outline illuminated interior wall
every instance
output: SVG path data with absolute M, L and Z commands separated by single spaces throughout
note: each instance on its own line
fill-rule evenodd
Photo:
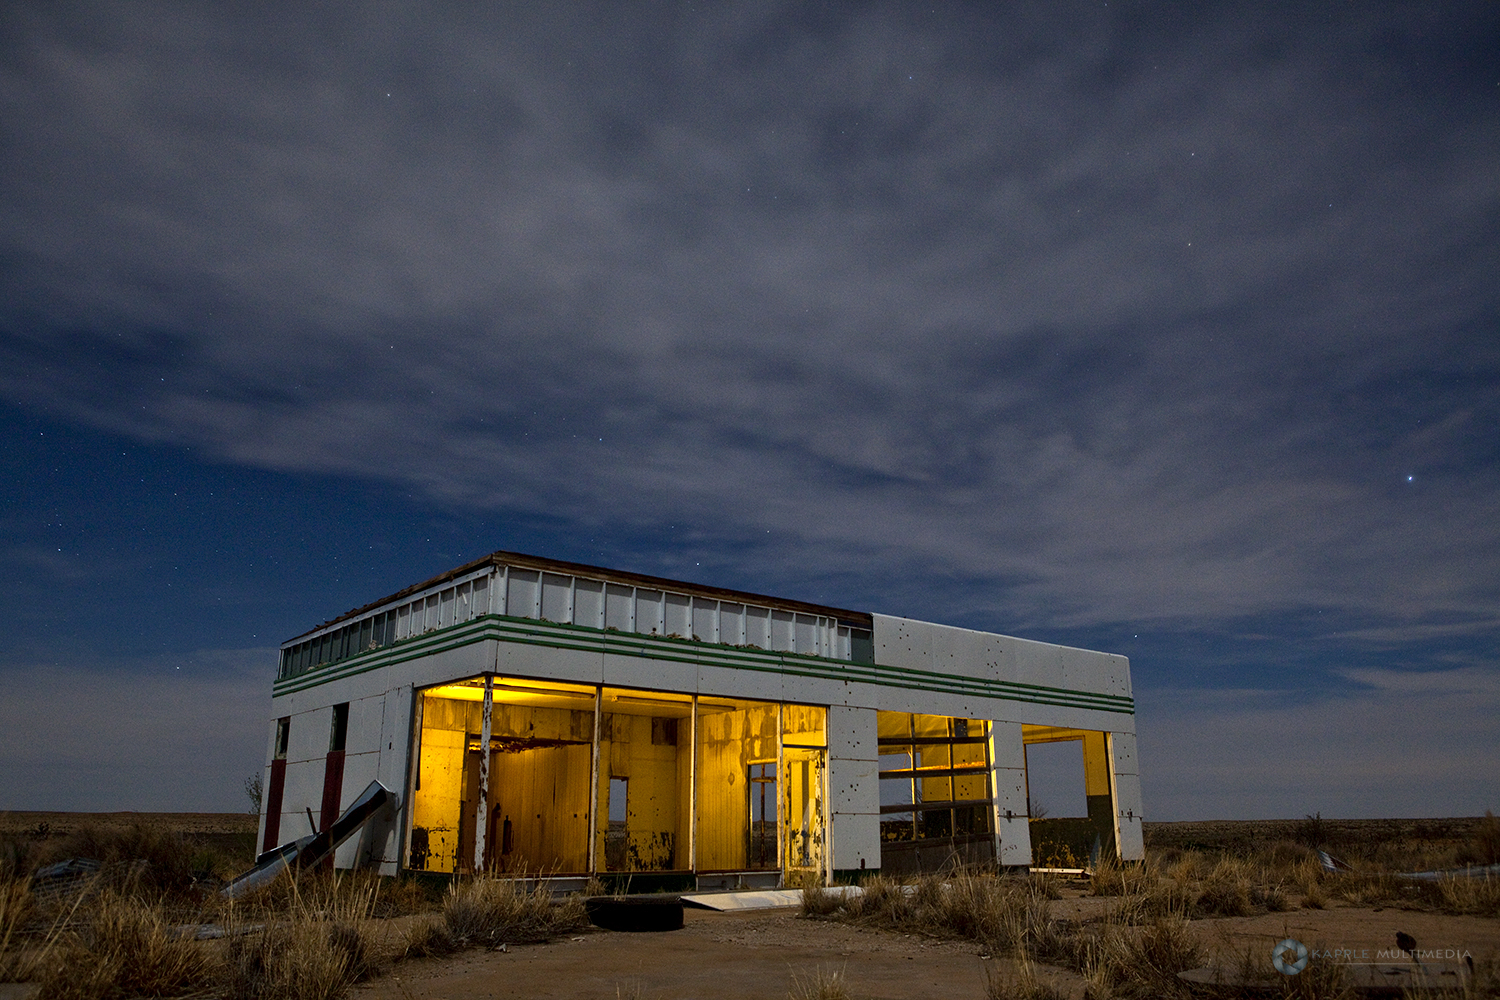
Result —
M 773 777 L 778 776 L 778 705 L 772 703 L 700 698 L 698 708 L 697 790 L 697 867 L 704 871 L 778 869 L 776 819 L 781 809 L 776 796 L 772 796 L 770 828 L 757 831 L 751 824 L 751 766 Z M 763 849 L 769 839 L 770 850 Z
M 463 702 L 428 696 L 423 699 L 420 743 L 412 804 L 411 832 L 409 837 L 408 866 L 414 870 L 453 873 L 457 861 L 464 788 L 464 762 L 466 751 L 467 704 Z
M 492 711 L 490 780 L 486 803 L 489 814 L 486 841 L 486 866 L 492 870 L 517 873 L 587 870 L 588 853 L 589 778 L 592 764 L 593 697 L 579 694 L 567 699 L 581 707 L 546 707 L 497 703 Z M 477 737 L 470 767 L 477 789 Z M 464 845 L 464 859 L 473 858 L 471 836 Z M 478 805 L 476 794 L 468 800 Z
M 596 870 L 634 872 L 681 870 L 688 868 L 692 697 L 604 688 L 600 734 L 599 805 L 596 823 Z M 610 798 L 622 790 L 627 794 L 624 809 Z

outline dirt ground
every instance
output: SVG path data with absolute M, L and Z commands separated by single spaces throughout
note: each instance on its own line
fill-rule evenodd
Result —
M 723 998 L 727 1000 L 785 998 L 793 991 L 795 976 L 805 983 L 817 975 L 841 971 L 854 998 L 947 998 L 979 1000 L 985 996 L 986 968 L 996 963 L 974 943 L 939 940 L 798 917 L 796 909 L 725 913 L 689 909 L 682 931 L 654 934 L 624 934 L 596 930 L 549 944 L 511 947 L 506 951 L 470 951 L 451 958 L 409 961 L 354 989 L 353 1000 L 486 1000 L 503 997 L 566 997 L 584 1000 Z M 1331 909 L 1194 920 L 1190 927 L 1200 943 L 1222 963 L 1232 965 L 1246 949 L 1269 958 L 1273 944 L 1290 935 L 1319 950 L 1345 949 L 1356 960 L 1363 951 L 1372 962 L 1379 950 L 1393 948 L 1397 930 L 1413 935 L 1422 949 L 1453 949 L 1481 961 L 1500 956 L 1500 920 L 1402 910 L 1337 906 Z M 1088 921 L 1116 901 L 1069 893 L 1053 904 L 1053 918 Z M 1041 967 L 1041 977 L 1074 997 L 1082 996 L 1083 980 L 1069 971 Z
M 423 959 L 402 963 L 383 976 L 355 988 L 352 1000 L 480 1000 L 493 997 L 644 998 L 714 998 L 744 1000 L 788 996 L 795 976 L 805 980 L 842 970 L 854 996 L 881 998 L 962 997 L 983 998 L 986 983 L 976 945 L 894 934 L 825 921 L 799 919 L 794 909 L 730 913 L 688 909 L 683 930 L 645 935 L 594 930 L 551 944 L 511 947 L 506 952 L 470 951 L 448 959 Z

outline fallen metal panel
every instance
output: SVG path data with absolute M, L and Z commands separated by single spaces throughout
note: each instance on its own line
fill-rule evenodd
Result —
M 700 908 L 724 912 L 754 910 L 789 907 L 801 907 L 804 893 L 801 889 L 766 890 L 739 891 L 682 895 L 681 899 L 684 904 Z M 834 886 L 823 891 L 842 899 L 862 894 L 863 890 L 861 886 Z
M 278 847 L 259 856 L 254 867 L 232 880 L 221 890 L 221 894 L 231 899 L 271 882 L 287 867 L 305 868 L 313 866 L 330 854 L 368 822 L 388 802 L 394 803 L 397 797 L 376 779 L 370 783 L 364 791 L 327 829 Z
M 1424 881 L 1435 882 L 1450 878 L 1500 878 L 1500 864 L 1483 866 L 1468 866 L 1460 868 L 1415 872 L 1391 873 L 1390 877 L 1412 881 Z M 1330 873 L 1355 873 L 1356 869 L 1324 851 L 1320 850 L 1316 852 L 1323 870 Z
M 682 895 L 682 903 L 700 908 L 724 912 L 801 906 L 803 891 L 782 889 Z

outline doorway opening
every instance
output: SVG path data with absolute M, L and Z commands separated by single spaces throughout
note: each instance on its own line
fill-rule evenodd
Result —
M 1107 736 L 1104 732 L 1052 727 L 1025 725 L 1022 732 L 1025 747 L 1029 827 L 1034 867 L 1077 870 L 1093 867 L 1101 856 L 1117 854 Z

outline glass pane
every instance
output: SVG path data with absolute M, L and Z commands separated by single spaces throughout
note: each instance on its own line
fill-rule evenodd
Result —
M 783 741 L 786 745 L 827 747 L 827 710 L 822 707 L 791 705 L 783 705 Z
M 954 809 L 955 833 L 958 835 L 977 835 L 991 833 L 991 809 L 987 806 L 971 806 Z
M 918 837 L 922 839 L 942 837 L 949 837 L 953 834 L 950 810 L 946 809 L 918 812 Z
M 961 776 L 954 779 L 955 788 L 953 798 L 958 801 L 968 801 L 989 799 L 987 775 Z
M 612 871 L 624 871 L 628 869 L 628 821 L 629 809 L 628 778 L 609 778 L 607 784 L 606 801 L 601 803 L 601 812 L 607 816 L 607 830 L 604 849 L 606 869 Z
M 881 841 L 886 842 L 909 841 L 915 839 L 914 815 L 910 813 L 895 813 L 891 814 L 882 814 L 880 824 Z
M 947 739 L 952 735 L 950 727 L 952 721 L 949 717 L 915 714 L 912 717 L 913 734 L 918 740 Z
M 880 740 L 911 737 L 912 716 L 908 713 L 878 711 L 877 716 L 877 734 Z
M 746 867 L 753 869 L 775 869 L 778 863 L 777 782 L 777 765 L 775 761 L 751 763 L 749 768 L 750 824 L 748 857 Z

